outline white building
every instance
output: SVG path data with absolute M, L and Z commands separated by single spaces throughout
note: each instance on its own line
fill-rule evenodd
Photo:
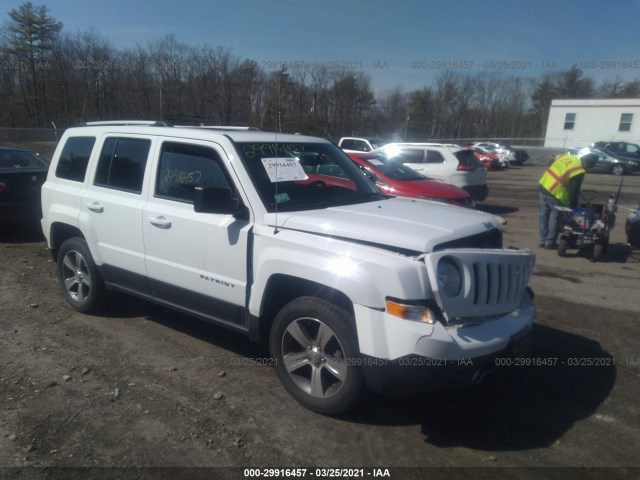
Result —
M 625 141 L 633 143 L 640 143 L 640 99 L 570 99 L 565 100 L 553 100 L 550 109 L 545 138 L 544 147 L 564 148 L 581 147 L 597 141 Z

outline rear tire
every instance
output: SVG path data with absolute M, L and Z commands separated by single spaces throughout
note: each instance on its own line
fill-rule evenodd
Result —
M 565 257 L 566 255 L 567 248 L 568 244 L 568 240 L 564 237 L 560 237 L 558 241 L 558 246 L 557 253 L 559 257 Z
M 602 238 L 603 252 L 604 253 L 606 253 L 608 249 L 609 243 L 609 233 L 608 233 Z
M 80 238 L 70 238 L 61 245 L 57 259 L 58 277 L 67 301 L 75 310 L 84 313 L 90 313 L 98 311 L 103 306 L 106 296 L 106 291 L 103 280 L 94 262 L 85 240 Z
M 354 318 L 350 313 L 327 301 L 316 297 L 300 297 L 287 304 L 276 316 L 270 334 L 270 350 L 278 377 L 289 394 L 306 408 L 324 415 L 336 415 L 346 412 L 360 401 L 365 391 L 364 380 L 357 343 Z
M 594 244 L 593 253 L 593 261 L 597 261 L 601 258 L 605 248 L 604 244 L 600 242 Z
M 625 175 L 626 171 L 625 167 L 623 165 L 619 164 L 614 164 L 611 169 L 611 173 L 618 176 Z

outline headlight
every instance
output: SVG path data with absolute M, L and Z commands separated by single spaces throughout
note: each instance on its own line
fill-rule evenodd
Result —
M 449 297 L 455 297 L 460 293 L 462 286 L 462 273 L 456 264 L 450 259 L 444 257 L 439 262 L 437 268 L 437 278 L 439 290 L 441 291 Z

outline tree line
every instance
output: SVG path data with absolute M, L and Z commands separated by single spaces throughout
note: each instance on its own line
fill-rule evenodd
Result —
M 535 78 L 488 72 L 472 74 L 457 70 L 444 70 L 431 84 L 406 93 L 400 87 L 380 93 L 373 92 L 370 76 L 358 70 L 320 65 L 277 65 L 273 68 L 236 56 L 230 48 L 186 45 L 171 34 L 143 47 L 118 50 L 95 32 L 64 33 L 63 23 L 49 15 L 48 8 L 27 2 L 8 12 L 9 19 L 0 35 L 0 127 L 51 127 L 64 128 L 86 121 L 116 119 L 157 119 L 177 124 L 244 125 L 272 131 L 305 133 L 335 138 L 346 135 L 375 135 L 413 140 L 474 138 L 543 137 L 551 99 L 561 98 L 640 98 L 640 81 L 607 80 L 598 84 L 576 67 Z

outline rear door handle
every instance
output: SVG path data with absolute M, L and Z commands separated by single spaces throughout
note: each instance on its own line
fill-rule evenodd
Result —
M 92 211 L 97 213 L 101 213 L 104 211 L 104 207 L 98 202 L 93 202 L 88 204 L 87 203 L 87 208 Z
M 163 229 L 167 229 L 171 228 L 171 221 L 166 218 L 163 216 L 157 216 L 155 217 L 149 217 L 149 220 L 151 224 L 159 228 Z

